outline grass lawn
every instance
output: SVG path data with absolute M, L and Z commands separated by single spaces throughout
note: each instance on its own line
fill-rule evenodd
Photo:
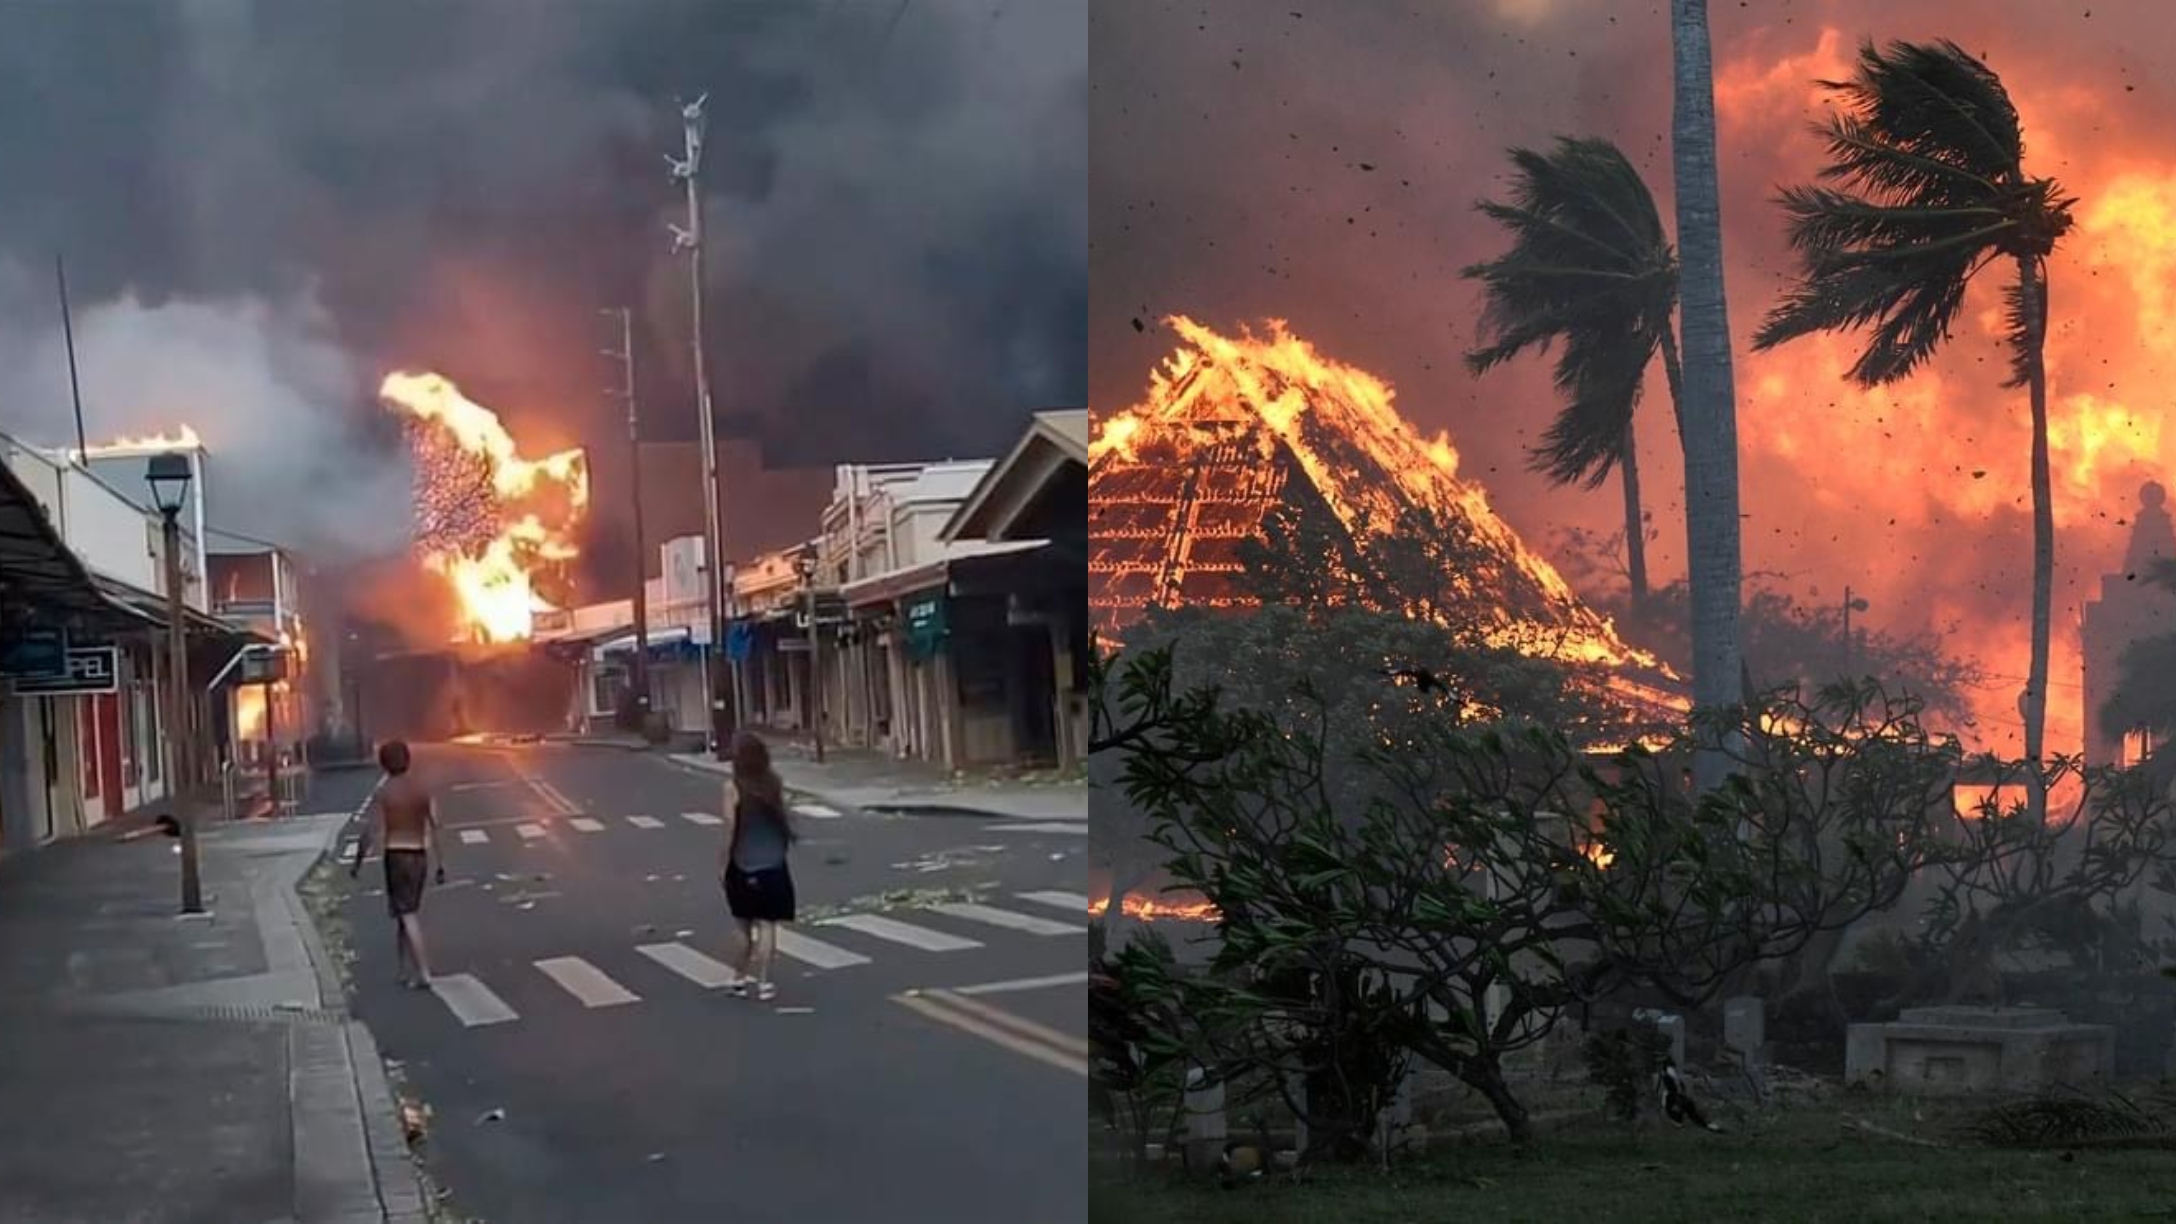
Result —
M 2014 1220 L 2077 1221 L 2176 1220 L 2176 1151 L 2007 1151 L 1972 1146 L 1954 1130 L 1963 1113 L 1955 1108 L 1849 1096 L 1768 1116 L 1744 1132 L 1720 1135 L 1660 1126 L 1637 1135 L 1596 1122 L 1544 1135 L 1527 1151 L 1484 1140 L 1442 1146 L 1391 1171 L 1317 1170 L 1300 1182 L 1274 1178 L 1228 1191 L 1156 1173 L 1137 1180 L 1112 1169 L 1092 1186 L 1092 1224 L 1384 1224 L 1440 1220 L 1595 1224 L 1642 1221 L 1694 1224 L 1725 1221 L 1852 1222 Z M 1847 1117 L 1914 1136 L 1966 1145 L 1941 1151 L 1845 1130 Z

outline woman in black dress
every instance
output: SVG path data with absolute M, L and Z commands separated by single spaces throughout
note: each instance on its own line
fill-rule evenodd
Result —
M 736 734 L 731 751 L 732 779 L 726 786 L 724 842 L 720 850 L 719 871 L 730 911 L 740 927 L 740 943 L 732 962 L 739 977 L 732 990 L 768 1001 L 776 997 L 776 986 L 768 979 L 776 950 L 776 924 L 794 920 L 795 894 L 787 859 L 797 835 L 791 824 L 782 781 L 772 766 L 767 746 L 749 731 Z

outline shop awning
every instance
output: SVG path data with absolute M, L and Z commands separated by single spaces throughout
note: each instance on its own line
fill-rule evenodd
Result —
M 148 628 L 164 629 L 168 623 L 168 605 L 165 597 L 94 573 L 90 580 L 107 609 L 102 617 L 94 616 L 91 621 L 115 632 Z M 276 644 L 276 638 L 265 633 L 185 607 L 184 622 L 187 632 L 196 637 L 221 637 L 267 645 Z
M 838 591 L 850 609 L 885 603 L 934 588 L 948 587 L 956 569 L 975 566 L 983 560 L 1029 553 L 1046 546 L 1044 541 L 1031 540 L 996 543 L 965 543 L 953 546 L 956 551 L 946 558 L 843 585 Z

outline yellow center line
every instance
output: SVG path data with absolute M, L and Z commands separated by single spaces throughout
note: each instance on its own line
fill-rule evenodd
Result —
M 1056 1037 L 1059 1044 L 1071 1045 L 1071 1039 L 1037 1024 L 985 1007 L 960 1007 L 966 1000 L 940 991 L 928 994 L 894 996 L 896 1001 L 929 1018 L 1051 1066 L 1087 1078 L 1088 1066 L 1084 1055 L 1077 1056 L 1021 1034 L 1033 1030 Z M 1004 1019 L 994 1023 L 977 1017 L 976 1010 Z

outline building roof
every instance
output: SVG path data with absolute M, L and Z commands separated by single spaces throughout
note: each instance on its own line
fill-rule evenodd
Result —
M 1070 464 L 1085 470 L 1088 462 L 1088 413 L 1084 410 L 1041 412 L 1033 416 L 1030 426 L 1006 457 L 991 466 L 945 526 L 940 538 L 950 541 L 966 538 L 1005 539 L 1012 525 L 1041 491 Z

